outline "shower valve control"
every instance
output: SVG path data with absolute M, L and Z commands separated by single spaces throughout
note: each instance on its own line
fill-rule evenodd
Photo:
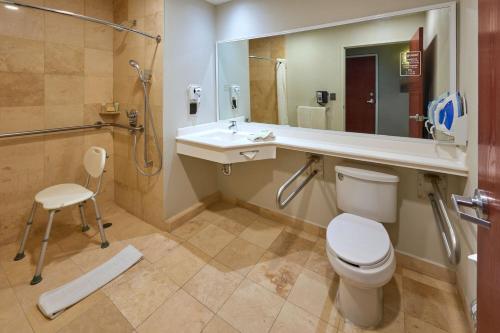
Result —
M 193 84 L 192 84 L 188 86 L 188 94 L 189 110 L 189 114 L 193 116 L 197 114 L 201 100 L 201 96 L 202 90 L 201 86 Z

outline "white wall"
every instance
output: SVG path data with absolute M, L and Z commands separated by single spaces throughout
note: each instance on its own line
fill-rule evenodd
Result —
M 249 44 L 247 40 L 243 40 L 229 43 L 220 43 L 218 46 L 218 97 L 219 115 L 220 119 L 227 119 L 242 116 L 250 120 L 250 88 L 249 57 Z M 240 90 L 239 101 L 237 110 L 233 110 L 231 106 L 230 93 L 230 89 L 231 85 L 240 85 Z
M 175 150 L 176 128 L 216 121 L 215 88 L 215 10 L 213 6 L 202 0 L 166 0 L 165 6 L 165 42 L 164 105 L 163 122 L 164 126 L 165 196 L 165 216 L 169 217 L 191 206 L 202 198 L 217 191 L 216 174 L 216 167 L 213 163 L 178 155 Z M 187 91 L 187 86 L 192 83 L 201 85 L 203 89 L 201 107 L 196 117 L 188 116 Z

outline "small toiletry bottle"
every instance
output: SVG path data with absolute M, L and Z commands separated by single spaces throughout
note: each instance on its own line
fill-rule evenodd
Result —
M 120 110 L 120 106 L 119 102 L 114 102 L 114 108 L 115 112 L 119 112 Z

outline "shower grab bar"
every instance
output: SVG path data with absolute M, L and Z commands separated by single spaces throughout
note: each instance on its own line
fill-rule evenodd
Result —
M 430 179 L 433 187 L 433 193 L 429 193 L 428 195 L 437 223 L 447 254 L 448 259 L 450 263 L 455 265 L 459 263 L 461 252 L 456 233 L 447 213 L 446 206 L 441 195 L 438 185 L 438 178 L 432 175 Z
M 161 36 L 156 34 L 156 36 L 134 29 L 112 22 L 97 18 L 83 15 L 68 11 L 51 8 L 47 7 L 24 3 L 16 1 L 4 0 L 0 0 L 0 3 L 4 4 L 18 7 L 22 7 L 39 10 L 69 16 L 104 25 L 108 26 L 120 31 L 126 31 L 138 34 L 148 38 L 155 39 L 157 43 L 161 43 Z
M 55 128 L 45 129 L 26 131 L 12 132 L 0 133 L 0 139 L 20 137 L 27 136 L 39 135 L 55 133 L 73 131 L 79 130 L 94 129 L 101 129 L 105 127 L 115 127 L 119 128 L 126 129 L 133 132 L 138 131 L 142 132 L 143 130 L 142 125 L 137 127 L 128 126 L 114 123 L 110 123 L 96 122 L 95 124 L 89 125 L 84 125 L 74 126 Z
M 308 162 L 296 172 L 278 189 L 277 194 L 276 200 L 278 205 L 280 209 L 284 209 L 295 197 L 312 179 L 319 171 L 315 168 L 306 178 L 286 199 L 282 201 L 281 197 L 286 189 L 300 176 L 314 163 L 318 162 L 320 158 L 313 155 L 308 158 Z

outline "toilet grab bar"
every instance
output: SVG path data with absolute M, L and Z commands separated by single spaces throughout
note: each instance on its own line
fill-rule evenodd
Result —
M 313 164 L 319 161 L 319 156 L 312 155 L 308 158 L 308 162 L 296 172 L 278 189 L 276 198 L 279 209 L 284 209 L 295 197 L 312 179 L 319 171 L 315 168 L 306 178 L 286 199 L 282 201 L 281 197 L 286 189 Z
M 428 195 L 437 223 L 438 228 L 440 232 L 442 240 L 446 250 L 448 259 L 450 263 L 455 265 L 459 263 L 461 253 L 460 248 L 453 225 L 448 216 L 446 206 L 441 195 L 438 185 L 438 177 L 430 176 L 431 183 L 434 191 Z

